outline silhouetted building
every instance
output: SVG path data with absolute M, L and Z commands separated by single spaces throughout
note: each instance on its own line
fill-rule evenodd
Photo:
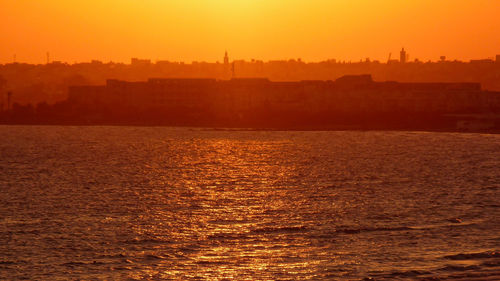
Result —
M 226 50 L 224 58 L 224 65 L 228 65 L 229 64 L 229 60 L 228 53 Z
M 144 66 L 151 65 L 151 60 L 147 59 L 141 59 L 135 58 L 131 58 L 131 65 L 134 66 Z
M 223 68 L 224 66 L 223 72 L 224 70 L 223 77 L 224 79 L 228 79 L 230 76 L 230 69 L 228 53 L 229 52 L 225 51 L 224 60 L 223 58 L 224 64 Z
M 311 115 L 332 113 L 355 114 L 375 112 L 432 112 L 437 113 L 487 112 L 500 110 L 500 94 L 495 92 L 484 92 L 479 83 L 419 83 L 373 82 L 371 75 L 348 75 L 333 81 L 272 82 L 264 78 L 242 78 L 227 80 L 205 79 L 150 79 L 144 82 L 128 82 L 116 80 L 108 80 L 106 86 L 85 86 L 71 87 L 69 91 L 69 102 L 87 107 L 97 107 L 120 108 L 140 112 L 156 109 L 165 112 L 209 112 L 213 115 L 236 116 L 250 112 L 293 112 Z
M 7 109 L 8 111 L 11 107 L 12 97 L 12 92 L 9 91 L 7 94 Z
M 49 104 L 65 100 L 67 96 L 67 85 L 76 85 L 68 78 L 80 76 L 86 85 L 97 85 L 104 84 L 108 78 L 112 78 L 127 81 L 141 81 L 146 80 L 150 77 L 191 78 L 199 77 L 231 80 L 232 74 L 232 61 L 226 53 L 220 53 L 224 56 L 216 63 L 203 62 L 191 63 L 160 61 L 153 62 L 149 60 L 133 59 L 129 64 L 97 61 L 71 64 L 63 63 L 55 63 L 36 65 L 17 63 L 0 64 L 0 74 L 8 83 L 8 87 L 3 88 L 4 106 L 6 105 L 6 90 L 16 93 L 12 101 L 25 105 L 29 103 L 34 104 L 45 101 Z M 443 57 L 444 62 L 408 60 L 408 53 L 405 63 L 400 63 L 401 55 L 396 60 L 392 59 L 382 62 L 376 60 L 348 63 L 331 59 L 317 62 L 302 62 L 298 60 L 281 60 L 269 61 L 253 60 L 249 61 L 235 60 L 235 77 L 267 77 L 273 81 L 330 80 L 334 80 L 344 75 L 356 75 L 370 73 L 378 81 L 422 82 L 480 82 L 484 89 L 495 91 L 500 91 L 500 80 L 498 76 L 500 69 L 500 60 L 494 56 L 489 61 L 478 60 L 470 62 L 458 61 L 449 61 Z
M 400 52 L 400 62 L 402 63 L 406 63 L 407 61 L 407 53 L 403 47 L 402 50 Z
M 491 59 L 481 59 L 479 60 L 470 60 L 470 63 L 473 64 L 490 64 L 495 62 Z

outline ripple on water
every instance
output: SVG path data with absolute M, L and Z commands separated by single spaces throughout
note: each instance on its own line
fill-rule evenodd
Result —
M 498 249 L 500 226 L 499 190 L 500 174 L 500 135 L 399 132 L 300 132 L 222 131 L 174 128 L 116 127 L 0 126 L 0 215 L 0 280 L 28 279 L 51 280 L 63 279 L 156 280 L 365 280 L 500 280 L 500 260 Z

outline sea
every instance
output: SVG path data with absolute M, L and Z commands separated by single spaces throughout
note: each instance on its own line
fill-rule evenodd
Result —
M 500 135 L 432 132 L 356 131 L 290 131 L 226 130 L 194 128 L 95 126 L 0 126 L 0 280 L 500 280 Z

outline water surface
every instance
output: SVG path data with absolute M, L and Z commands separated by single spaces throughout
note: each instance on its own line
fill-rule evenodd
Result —
M 0 279 L 65 280 L 69 279 L 192 280 L 361 280 L 368 277 L 378 280 L 440 278 L 444 280 L 500 280 L 500 135 L 410 132 L 296 132 L 228 131 L 176 128 L 112 127 L 0 126 Z

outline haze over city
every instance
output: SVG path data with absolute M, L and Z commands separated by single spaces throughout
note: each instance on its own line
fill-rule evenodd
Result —
M 447 280 L 488 281 L 500 279 L 500 0 L 0 0 L 0 280 L 333 280 L 338 281 Z
M 128 62 L 132 56 L 159 60 L 184 61 L 220 61 L 221 51 L 229 49 L 234 59 L 253 59 L 265 60 L 301 58 L 305 61 L 319 61 L 329 59 L 356 61 L 367 58 L 385 61 L 389 53 L 396 54 L 401 47 L 406 47 L 414 57 L 424 61 L 437 60 L 444 54 L 450 59 L 466 60 L 492 57 L 500 51 L 500 17 L 500 2 L 495 0 L 479 0 L 472 3 L 467 0 L 412 0 L 408 1 L 388 0 L 377 1 L 363 0 L 200 0 L 148 0 L 144 1 L 126 0 L 77 0 L 73 1 L 55 0 L 38 1 L 22 0 L 12 1 L 0 0 L 0 63 L 9 63 L 13 61 L 32 63 L 46 63 L 46 52 L 50 52 L 51 59 L 71 63 L 95 60 L 122 62 Z

